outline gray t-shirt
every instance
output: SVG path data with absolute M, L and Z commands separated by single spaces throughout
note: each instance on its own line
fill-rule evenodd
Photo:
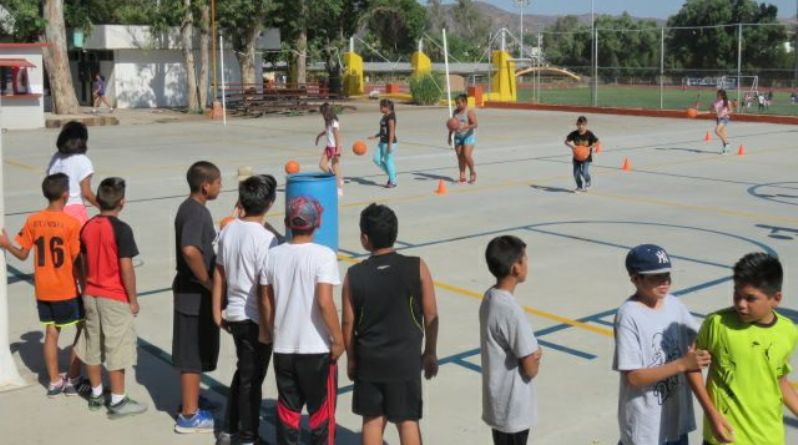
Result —
M 684 356 L 695 339 L 699 326 L 684 304 L 672 295 L 667 294 L 660 309 L 652 309 L 630 297 L 618 310 L 614 321 L 615 341 L 615 351 L 612 370 L 625 371 L 658 367 Z M 635 389 L 629 385 L 625 376 L 621 372 L 618 413 L 621 441 L 624 445 L 654 445 L 677 440 L 680 436 L 696 429 L 691 392 L 685 374 L 678 374 L 642 389 Z
M 531 326 L 524 312 L 510 292 L 492 288 L 486 292 L 479 311 L 482 376 L 483 419 L 491 428 L 507 433 L 513 433 L 529 429 L 537 422 L 537 406 L 535 386 L 533 380 L 525 378 L 522 374 L 519 360 L 537 351 L 539 347 Z

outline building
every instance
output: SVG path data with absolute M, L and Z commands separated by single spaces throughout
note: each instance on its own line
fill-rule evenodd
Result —
M 11 129 L 22 129 L 41 128 L 45 126 L 43 101 L 44 89 L 44 83 L 42 49 L 47 44 L 35 43 L 0 43 L 0 107 L 2 107 L 2 128 Z

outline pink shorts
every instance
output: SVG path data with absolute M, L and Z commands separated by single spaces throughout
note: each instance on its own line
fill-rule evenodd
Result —
M 84 204 L 72 204 L 65 206 L 64 211 L 66 214 L 73 217 L 79 221 L 82 227 L 88 220 L 88 215 L 86 207 Z
M 336 147 L 329 147 L 329 146 L 325 148 L 325 154 L 329 161 L 336 157 L 340 157 L 341 156 L 340 152 L 337 151 Z

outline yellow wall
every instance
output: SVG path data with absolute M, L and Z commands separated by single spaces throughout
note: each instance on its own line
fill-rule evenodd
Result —
M 411 65 L 413 69 L 413 75 L 416 76 L 427 74 L 431 72 L 432 68 L 431 60 L 429 58 L 426 54 L 422 52 L 417 51 L 412 54 L 411 59 Z
M 343 60 L 345 65 L 345 69 L 343 83 L 344 94 L 348 96 L 354 96 L 363 95 L 365 91 L 363 58 L 354 52 L 345 52 Z
M 516 80 L 515 71 L 515 64 L 511 59 L 510 54 L 505 51 L 495 50 L 492 54 L 492 61 L 494 72 L 491 79 L 491 93 L 485 95 L 488 100 L 514 102 L 517 100 Z

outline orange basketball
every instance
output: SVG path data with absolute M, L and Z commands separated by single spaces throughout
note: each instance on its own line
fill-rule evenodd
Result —
M 697 109 L 691 107 L 687 109 L 687 117 L 692 118 L 694 118 L 698 116 L 698 114 L 699 114 Z
M 590 154 L 590 151 L 588 147 L 584 146 L 576 146 L 573 150 L 573 156 L 575 160 L 580 161 L 586 161 Z
M 289 174 L 295 174 L 299 172 L 300 170 L 300 165 L 298 162 L 291 160 L 286 163 L 284 168 L 286 173 Z
M 449 131 L 456 131 L 460 128 L 461 122 L 456 118 L 453 117 L 448 120 L 447 119 L 446 125 Z
M 357 155 L 362 155 L 366 154 L 367 150 L 367 146 L 365 142 L 361 140 L 355 141 L 352 147 L 353 152 Z

